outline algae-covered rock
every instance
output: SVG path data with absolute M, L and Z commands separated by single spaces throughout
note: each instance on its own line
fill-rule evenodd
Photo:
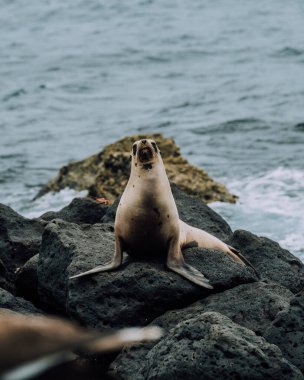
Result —
M 112 144 L 106 146 L 102 151 L 83 160 L 70 163 L 62 167 L 57 176 L 46 184 L 39 192 L 36 197 L 37 198 L 49 192 L 57 192 L 67 187 L 74 189 L 78 191 L 85 190 L 89 190 L 89 195 L 99 197 L 104 197 L 110 200 L 114 200 L 121 194 L 128 180 L 130 171 L 130 152 L 133 142 L 142 138 L 150 138 L 156 140 L 160 149 L 166 169 L 170 181 L 180 186 L 183 190 L 189 194 L 198 196 L 202 201 L 207 202 L 219 201 L 235 203 L 237 197 L 229 192 L 225 186 L 213 180 L 205 171 L 190 164 L 180 153 L 180 149 L 171 138 L 166 138 L 160 134 L 153 134 L 149 135 L 135 135 L 126 137 Z

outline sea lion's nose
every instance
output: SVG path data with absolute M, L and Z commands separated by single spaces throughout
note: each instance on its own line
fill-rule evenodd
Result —
M 147 141 L 145 139 L 141 141 L 143 142 L 141 143 L 146 144 Z

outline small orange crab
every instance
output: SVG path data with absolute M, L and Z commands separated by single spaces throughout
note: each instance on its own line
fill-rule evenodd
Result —
M 113 203 L 109 200 L 104 198 L 94 198 L 95 201 L 99 203 L 107 205 L 111 205 Z

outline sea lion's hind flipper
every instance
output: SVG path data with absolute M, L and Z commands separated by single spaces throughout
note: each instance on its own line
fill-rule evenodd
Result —
M 175 272 L 179 274 L 183 277 L 196 284 L 202 287 L 210 289 L 213 289 L 213 286 L 210 284 L 208 279 L 199 271 L 193 267 L 183 262 L 179 264 L 174 263 L 174 264 L 168 261 L 167 264 L 168 268 Z
M 228 248 L 237 256 L 248 266 L 251 267 L 259 279 L 260 279 L 260 275 L 259 274 L 255 268 L 247 258 L 242 255 L 240 251 L 233 247 L 228 245 Z

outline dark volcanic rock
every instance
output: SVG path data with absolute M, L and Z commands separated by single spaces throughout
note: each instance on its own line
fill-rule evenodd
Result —
M 290 289 L 293 293 L 297 293 L 304 288 L 304 264 L 287 250 L 281 248 L 279 244 L 265 237 L 259 237 L 249 232 L 241 230 L 235 231 L 231 240 L 230 244 L 241 251 L 247 259 L 249 259 L 255 267 L 262 278 L 274 281 Z
M 11 291 L 14 289 L 14 285 L 9 281 L 10 275 L 6 267 L 0 258 L 0 288 L 5 289 L 9 291 Z
M 218 214 L 205 204 L 197 198 L 193 196 L 188 195 L 177 186 L 171 183 L 172 192 L 179 212 L 180 219 L 189 224 L 193 226 L 204 230 L 214 235 L 220 239 L 225 241 L 232 236 L 232 231 L 230 227 L 226 221 Z
M 105 214 L 109 206 L 99 203 L 89 198 L 74 198 L 69 205 L 57 212 L 50 211 L 42 215 L 40 218 L 44 220 L 50 221 L 57 218 L 73 223 L 82 224 L 80 223 L 91 224 L 100 223 L 102 218 Z
M 59 219 L 56 219 L 49 223 L 44 232 L 41 247 L 38 264 L 38 291 L 40 295 L 40 300 L 45 304 L 65 312 L 68 289 L 68 277 L 77 272 L 90 269 L 97 265 L 102 263 L 104 258 L 110 259 L 114 250 L 113 226 L 97 224 L 93 225 L 85 225 L 79 226 L 76 224 L 65 222 Z M 105 256 L 103 254 L 109 252 Z
M 241 285 L 217 294 L 213 294 L 204 299 L 197 302 L 189 307 L 182 309 L 170 311 L 153 321 L 153 324 L 159 325 L 165 329 L 168 329 L 173 327 L 183 320 L 191 318 L 201 314 L 207 311 L 215 311 L 225 315 L 237 323 L 253 331 L 259 335 L 263 335 L 265 330 L 275 318 L 278 312 L 289 306 L 289 302 L 293 295 L 288 289 L 276 284 L 267 284 L 260 282 Z
M 16 291 L 17 295 L 29 300 L 35 303 L 39 303 L 38 290 L 38 286 L 37 269 L 38 265 L 39 255 L 37 254 L 27 261 L 17 274 L 16 281 Z
M 160 326 L 166 334 L 179 323 L 190 318 L 195 318 L 208 311 L 215 311 L 225 315 L 237 323 L 251 330 L 260 335 L 264 333 L 265 329 L 270 326 L 278 312 L 289 306 L 289 301 L 293 295 L 289 290 L 277 284 L 267 284 L 259 282 L 237 286 L 220 293 L 213 294 L 183 309 L 172 310 L 157 318 L 152 323 L 152 325 Z M 148 353 L 156 343 L 147 343 L 136 347 L 129 348 L 120 354 L 113 364 L 114 371 L 124 378 L 127 374 L 139 372 Z
M 224 219 L 196 197 L 187 194 L 176 185 L 175 184 L 171 184 L 172 191 L 178 210 L 180 218 L 185 222 L 193 226 L 204 230 L 214 235 L 220 239 L 225 241 L 232 236 L 232 231 L 230 227 Z M 108 207 L 105 215 L 102 220 L 103 223 L 114 223 L 116 211 L 119 203 L 119 199 L 114 202 L 114 204 Z
M 106 272 L 78 279 L 68 280 L 69 276 L 92 268 L 97 265 L 103 264 L 112 258 L 114 250 L 114 238 L 113 227 L 106 225 L 78 225 L 56 220 L 48 225 L 43 236 L 38 271 L 39 292 L 44 302 L 58 307 L 61 311 L 65 311 L 83 324 L 94 327 L 118 327 L 136 325 L 145 325 L 166 311 L 171 309 L 185 306 L 209 294 L 211 290 L 200 288 L 167 269 L 163 262 L 129 262 L 117 270 L 110 272 Z M 230 288 L 243 283 L 254 282 L 256 278 L 252 270 L 236 263 L 223 253 L 194 248 L 188 250 L 185 254 L 186 261 L 204 273 L 215 287 L 215 291 Z
M 227 317 L 215 312 L 209 312 L 182 322 L 174 328 L 150 350 L 142 364 L 141 371 L 129 373 L 126 367 L 123 379 L 154 379 L 207 379 L 265 379 L 304 379 L 300 371 L 285 359 L 278 347 L 268 343 L 264 338 L 257 336 L 251 331 L 234 323 Z
M 20 267 L 30 258 L 39 252 L 41 242 L 41 238 L 45 223 L 44 221 L 26 219 L 11 209 L 10 207 L 0 204 L 0 258 L 5 266 L 11 278 L 15 277 L 15 270 Z
M 33 305 L 30 302 L 18 297 L 13 296 L 12 294 L 7 291 L 3 289 L 0 289 L 0 308 L 7 309 L 24 314 L 39 314 L 42 312 L 39 310 Z
M 279 346 L 283 354 L 288 360 L 299 368 L 300 368 L 304 374 L 304 289 L 291 300 L 289 308 L 279 313 L 276 318 L 266 332 L 264 336 L 268 341 Z

